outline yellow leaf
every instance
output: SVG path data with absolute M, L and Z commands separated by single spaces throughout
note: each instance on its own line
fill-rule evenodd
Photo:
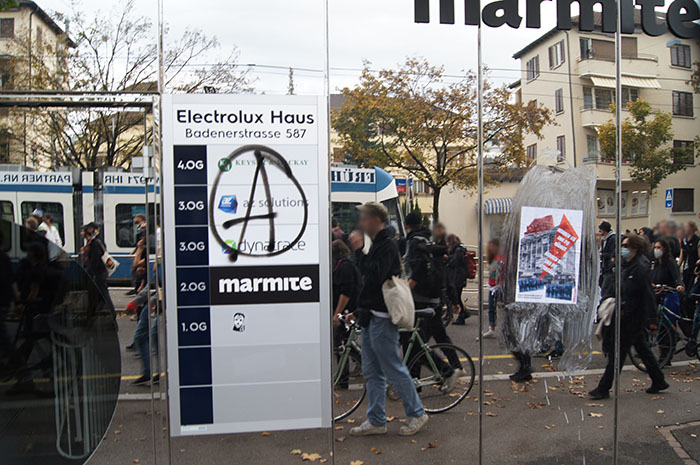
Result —
M 291 454 L 294 455 L 301 455 L 302 453 L 303 452 L 299 449 L 295 449 L 291 451 Z
M 262 431 L 261 436 L 267 437 L 265 436 L 270 436 L 270 433 L 268 432 L 263 432 Z
M 364 463 L 363 461 L 359 460 L 355 460 L 350 462 L 350 465 L 363 465 Z
M 312 454 L 306 453 L 302 453 L 301 457 L 303 461 L 309 461 L 314 462 L 322 458 L 321 454 L 315 453 L 310 453 Z
M 588 416 L 596 418 L 599 418 L 605 416 L 602 413 L 590 412 L 589 411 Z

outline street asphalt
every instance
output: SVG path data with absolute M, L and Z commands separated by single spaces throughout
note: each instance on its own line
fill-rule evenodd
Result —
M 122 352 L 122 379 L 121 394 L 114 420 L 101 445 L 89 461 L 90 465 L 166 464 L 189 465 L 278 465 L 312 463 L 333 463 L 347 465 L 413 464 L 478 464 L 478 385 L 464 402 L 449 412 L 432 416 L 425 430 L 414 437 L 397 436 L 403 415 L 400 402 L 388 401 L 388 435 L 362 438 L 349 437 L 348 430 L 362 421 L 365 404 L 349 418 L 336 424 L 332 430 L 305 430 L 173 438 L 168 440 L 166 414 L 167 408 L 162 386 L 134 386 L 130 383 L 140 375 L 140 360 L 124 347 L 131 342 L 136 323 L 128 317 L 120 317 L 119 323 Z M 483 463 L 497 465 L 592 465 L 613 464 L 614 404 L 613 400 L 593 401 L 586 398 L 587 391 L 595 387 L 606 361 L 598 352 L 587 371 L 579 376 L 567 376 L 557 370 L 556 361 L 535 357 L 536 380 L 520 385 L 509 382 L 506 375 L 513 371 L 515 363 L 497 340 L 484 340 L 484 365 Z M 697 465 L 700 461 L 700 367 L 699 361 L 678 356 L 673 366 L 663 370 L 672 388 L 662 394 L 649 395 L 644 392 L 649 383 L 647 376 L 628 365 L 623 373 L 619 401 L 618 464 L 640 464 Z M 476 361 L 478 352 L 477 316 L 472 316 L 465 326 L 449 326 L 448 331 L 454 343 L 466 349 Z M 123 308 L 128 301 L 123 289 L 112 289 L 116 307 Z

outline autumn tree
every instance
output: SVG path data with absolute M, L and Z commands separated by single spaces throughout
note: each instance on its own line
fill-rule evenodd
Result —
M 139 99 L 136 93 L 157 93 L 158 58 L 155 28 L 150 19 L 135 13 L 133 0 L 127 0 L 117 5 L 113 12 L 97 11 L 92 15 L 84 14 L 77 3 L 72 4 L 72 14 L 55 13 L 58 21 L 70 24 L 70 37 L 75 46 L 66 48 L 66 41 L 37 43 L 22 37 L 15 38 L 15 89 L 123 93 L 123 99 Z M 129 166 L 131 159 L 140 154 L 144 145 L 152 143 L 153 123 L 145 111 L 94 107 L 90 109 L 55 111 L 37 110 L 31 113 L 32 131 L 43 136 L 32 139 L 33 148 L 45 159 L 51 159 L 52 167 L 64 165 L 92 169 L 102 166 Z M 183 93 L 202 92 L 205 87 L 214 87 L 221 93 L 247 92 L 252 90 L 247 71 L 238 66 L 239 51 L 234 45 L 224 51 L 216 38 L 198 30 L 189 29 L 178 35 L 166 30 L 164 53 L 165 91 Z
M 460 188 L 473 188 L 477 180 L 477 78 L 472 71 L 455 80 L 446 76 L 443 68 L 430 65 L 425 59 L 409 58 L 397 68 L 372 71 L 366 61 L 357 87 L 342 89 L 344 100 L 342 107 L 332 113 L 332 125 L 348 158 L 363 166 L 377 166 L 401 170 L 426 183 L 433 195 L 433 218 L 438 221 L 439 202 L 442 190 L 449 185 Z M 514 165 L 521 166 L 528 162 L 522 138 L 529 131 L 541 138 L 541 129 L 552 121 L 549 109 L 513 102 L 506 86 L 495 86 L 487 82 L 484 91 L 484 146 L 497 148 L 496 154 L 484 160 L 491 173 Z
M 686 163 L 674 163 L 674 150 L 669 144 L 673 139 L 671 114 L 667 112 L 654 112 L 650 104 L 642 99 L 627 103 L 627 108 L 631 115 L 622 122 L 622 155 L 628 161 L 630 166 L 631 178 L 636 182 L 648 184 L 652 193 L 666 177 L 676 172 L 686 169 Z M 617 135 L 615 122 L 610 120 L 599 128 L 599 138 L 602 153 L 608 158 L 616 160 Z M 690 156 L 694 156 L 691 147 Z

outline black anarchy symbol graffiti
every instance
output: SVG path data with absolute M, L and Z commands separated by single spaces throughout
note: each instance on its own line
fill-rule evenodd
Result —
M 223 228 L 228 229 L 238 224 L 243 224 L 237 244 L 241 244 L 245 236 L 249 222 L 256 220 L 267 220 L 269 225 L 269 241 L 266 254 L 255 254 L 241 251 L 227 244 L 218 231 L 214 218 L 217 190 L 224 171 L 219 169 L 210 194 L 209 205 L 209 218 L 210 228 L 216 240 L 222 248 L 228 252 L 231 260 L 235 262 L 240 255 L 255 257 L 267 257 L 279 255 L 291 249 L 299 242 L 305 231 L 308 219 L 308 205 L 306 196 L 299 182 L 293 174 L 287 161 L 276 151 L 268 147 L 260 145 L 247 145 L 234 150 L 226 159 L 231 164 L 237 158 L 248 153 L 252 152 L 256 161 L 256 167 L 252 182 L 247 208 L 244 217 L 229 220 L 223 223 Z M 277 215 L 273 210 L 273 204 L 266 165 L 273 166 L 282 171 L 297 189 L 301 198 L 303 207 L 303 215 L 300 229 L 296 237 L 282 248 L 275 250 L 275 219 Z M 257 184 L 260 179 L 263 183 L 268 213 L 257 215 L 251 215 Z

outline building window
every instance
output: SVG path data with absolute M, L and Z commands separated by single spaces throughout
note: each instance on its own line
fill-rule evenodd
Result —
M 686 68 L 691 68 L 691 47 L 688 45 L 675 45 L 670 47 L 671 59 L 671 65 Z
M 526 148 L 526 155 L 528 159 L 533 161 L 536 160 L 537 152 L 537 144 L 532 144 Z
M 610 111 L 610 107 L 614 102 L 614 93 L 611 89 L 603 88 L 596 88 L 585 86 L 583 87 L 584 103 L 584 109 L 589 110 L 594 109 L 606 111 Z
M 622 87 L 622 96 L 623 104 L 626 108 L 627 103 L 637 101 L 639 97 L 639 90 L 636 88 Z
M 557 89 L 555 92 L 555 107 L 556 113 L 562 113 L 564 110 L 564 104 L 563 89 Z
M 673 149 L 672 151 L 674 164 L 679 165 L 690 165 L 694 164 L 694 142 L 687 140 L 673 140 Z
M 612 90 L 609 89 L 595 88 L 595 108 L 601 110 L 609 110 L 614 100 L 614 96 Z
M 580 38 L 580 60 L 593 59 L 614 61 L 615 57 L 615 45 L 614 41 L 601 40 L 588 38 Z
M 14 38 L 14 18 L 0 18 L 0 39 L 10 39 Z
M 558 153 L 557 158 L 557 162 L 561 163 L 565 161 L 566 159 L 566 151 L 565 136 L 562 135 L 557 137 L 557 149 Z
M 686 92 L 673 91 L 673 115 L 678 116 L 684 116 L 693 117 L 693 97 L 692 93 Z
M 593 108 L 593 88 L 591 87 L 584 86 L 583 88 L 584 102 L 584 109 L 588 110 Z
M 638 58 L 638 53 L 637 38 L 633 37 L 622 37 L 621 50 L 622 58 Z
M 43 30 L 39 27 L 37 27 L 36 30 L 36 43 L 38 47 L 41 47 L 43 44 Z
M 4 90 L 9 90 L 13 89 L 13 70 L 12 66 L 9 61 L 5 60 L 0 60 L 0 88 Z
M 549 59 L 549 66 L 551 70 L 559 66 L 565 62 L 564 49 L 564 42 L 563 40 L 549 47 L 549 53 L 548 51 Z
M 598 161 L 600 157 L 600 150 L 599 143 L 598 139 L 596 135 L 587 135 L 587 159 L 594 161 Z
M 673 193 L 673 203 L 672 212 L 677 212 L 681 213 L 694 212 L 694 189 L 674 188 Z
M 540 72 L 539 61 L 539 56 L 535 56 L 526 63 L 526 68 L 527 80 L 530 81 L 535 79 L 539 76 Z

